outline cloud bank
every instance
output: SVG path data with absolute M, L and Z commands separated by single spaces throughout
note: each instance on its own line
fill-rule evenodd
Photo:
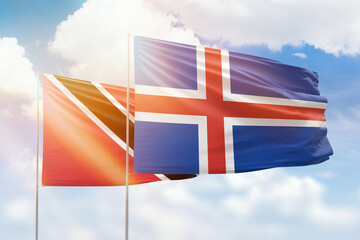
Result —
M 34 99 L 36 96 L 36 76 L 32 68 L 32 64 L 25 56 L 25 49 L 17 43 L 17 38 L 12 38 L 4 37 L 0 39 L 0 64 L 1 68 L 0 75 L 0 91 L 4 94 L 16 94 L 28 99 Z
M 214 176 L 204 175 L 192 180 L 153 183 L 134 186 L 130 186 L 130 239 L 171 239 L 175 240 L 192 239 L 206 240 L 219 239 L 275 240 L 286 239 L 300 240 L 305 239 L 339 239 L 346 235 L 348 240 L 355 240 L 359 232 L 357 227 L 360 223 L 360 210 L 358 206 L 331 205 L 324 200 L 328 192 L 323 183 L 309 176 L 301 177 L 292 176 L 281 169 L 273 169 L 257 172 L 223 176 Z M 47 239 L 59 240 L 64 238 L 71 239 L 83 238 L 90 239 L 118 239 L 124 236 L 124 217 L 125 191 L 123 187 L 113 188 L 41 188 L 41 236 Z M 23 203 L 20 199 L 4 206 L 10 210 L 4 211 L 7 220 L 20 222 L 24 220 L 24 216 L 13 209 L 19 203 Z
M 360 223 L 359 208 L 329 205 L 325 200 L 327 189 L 321 182 L 309 176 L 301 177 L 293 176 L 280 169 L 274 169 L 257 172 L 222 176 L 201 176 L 193 182 L 188 181 L 156 184 L 134 187 L 131 191 L 133 202 L 131 211 L 136 222 L 135 233 L 136 238 L 143 239 L 150 233 L 158 239 L 235 239 L 239 238 L 250 239 L 303 239 L 307 238 L 320 239 L 333 238 L 353 229 Z M 320 230 L 329 228 L 333 230 L 326 232 Z M 142 232 L 136 232 L 136 229 L 142 229 Z
M 33 69 L 33 65 L 25 55 L 25 49 L 17 43 L 17 38 L 12 38 L 4 37 L 0 39 L 0 64 L 1 68 L 0 75 L 0 88 L 1 110 L 0 114 L 1 118 L 7 118 L 15 115 L 22 114 L 30 117 L 34 119 L 36 111 L 36 88 L 37 86 L 36 75 Z
M 33 147 L 35 143 L 36 129 L 35 131 L 36 111 L 37 81 L 32 62 L 26 56 L 25 48 L 19 45 L 16 38 L 0 37 L 0 133 L 0 160 L 3 167 L 0 174 L 7 177 L 15 175 L 26 180 L 33 179 L 35 171 L 34 166 L 35 160 Z M 28 182 L 26 186 L 33 186 Z
M 360 7 L 360 1 L 350 0 L 345 2 L 334 0 L 263 0 L 241 1 L 231 0 L 227 1 L 217 0 L 202 1 L 198 0 L 187 0 L 174 2 L 163 0 L 150 0 L 154 5 L 165 13 L 173 13 L 185 27 L 194 31 L 200 36 L 206 39 L 230 44 L 231 46 L 248 45 L 265 45 L 274 50 L 280 50 L 283 45 L 288 44 L 299 46 L 305 43 L 329 53 L 336 54 L 354 55 L 360 53 L 360 16 L 357 11 Z
M 348 1 L 345 5 L 341 1 L 309 0 L 293 0 L 289 1 L 279 0 L 230 1 L 212 0 L 204 2 L 199 0 L 187 0 L 174 2 L 162 0 L 153 0 L 149 1 L 139 0 L 128 1 L 122 0 L 88 0 L 83 6 L 59 25 L 53 40 L 49 41 L 49 51 L 73 62 L 69 70 L 68 75 L 76 78 L 125 85 L 127 77 L 127 33 L 193 44 L 199 44 L 199 37 L 205 43 L 225 48 L 229 46 L 254 45 L 264 45 L 274 50 L 280 50 L 286 43 L 297 47 L 307 43 L 326 52 L 337 55 L 341 54 L 354 55 L 360 53 L 360 16 L 357 11 L 360 7 L 360 2 L 355 0 Z M 305 55 L 296 55 L 303 58 Z

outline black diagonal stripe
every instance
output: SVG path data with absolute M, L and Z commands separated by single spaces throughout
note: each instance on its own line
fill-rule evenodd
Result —
M 113 105 L 110 100 L 103 95 L 91 82 L 64 77 L 59 76 L 55 76 L 76 98 L 80 101 L 99 119 L 111 130 L 123 141 L 126 143 L 126 115 L 121 112 L 117 107 Z M 134 142 L 134 123 L 130 121 L 129 130 L 129 145 L 133 150 Z
M 193 178 L 197 176 L 196 174 L 164 174 L 165 176 L 171 180 L 180 180 L 184 179 Z

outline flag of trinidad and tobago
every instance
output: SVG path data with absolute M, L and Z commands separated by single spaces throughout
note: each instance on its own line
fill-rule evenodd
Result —
M 125 185 L 126 133 L 126 88 L 122 87 L 62 77 L 48 74 L 43 75 L 43 101 L 44 105 L 43 134 L 43 161 L 42 182 L 43 186 L 112 186 Z M 193 175 L 134 174 L 132 163 L 134 139 L 134 90 L 130 89 L 130 139 L 129 144 L 130 148 L 129 167 L 129 184 L 138 184 L 156 181 L 182 179 L 196 177 Z

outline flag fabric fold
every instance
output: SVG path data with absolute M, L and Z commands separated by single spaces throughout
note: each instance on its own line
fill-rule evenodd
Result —
M 134 40 L 135 101 L 134 172 L 139 173 L 173 174 L 178 173 L 188 174 L 211 173 L 236 173 L 276 167 L 298 166 L 315 164 L 327 160 L 333 152 L 327 137 L 326 119 L 324 115 L 328 100 L 319 94 L 318 87 L 318 77 L 316 73 L 305 69 L 284 64 L 273 60 L 222 50 L 194 46 L 136 36 Z
M 48 74 L 44 74 L 43 78 L 44 104 L 43 151 L 43 161 L 42 182 L 43 186 L 114 186 L 125 185 L 126 133 L 126 88 L 122 87 L 62 77 Z M 134 89 L 130 89 L 130 141 L 129 184 L 137 184 L 163 180 L 182 179 L 194 177 L 194 175 L 133 174 L 132 162 L 134 139 Z

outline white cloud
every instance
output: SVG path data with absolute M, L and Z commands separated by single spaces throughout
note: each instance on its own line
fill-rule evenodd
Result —
M 34 120 L 36 117 L 36 105 L 37 83 L 36 75 L 33 70 L 33 66 L 29 59 L 25 57 L 25 49 L 17 43 L 17 38 L 12 38 L 4 37 L 0 39 L 0 64 L 1 68 L 0 75 L 0 96 L 1 102 L 0 107 L 2 108 L 1 115 L 7 117 L 15 116 L 18 117 L 22 115 L 29 117 Z
M 36 120 L 37 116 L 37 100 L 34 100 L 26 104 L 25 103 L 20 106 L 21 110 L 22 110 L 22 114 L 28 117 L 33 120 Z M 42 106 L 43 103 L 41 98 L 39 105 L 39 118 L 41 117 L 40 114 L 43 114 L 40 112 L 42 108 L 40 106 Z
M 172 239 L 176 240 L 191 239 L 207 240 L 220 239 L 275 240 L 288 239 L 298 240 L 306 238 L 315 239 L 337 239 L 336 237 L 348 232 L 359 233 L 359 208 L 340 205 L 333 206 L 326 203 L 326 186 L 310 177 L 300 177 L 292 176 L 281 170 L 269 170 L 251 173 L 236 174 L 229 176 L 201 176 L 196 179 L 180 181 L 152 183 L 130 187 L 130 239 Z M 122 237 L 124 233 L 124 205 L 125 195 L 124 187 L 108 188 L 47 188 L 40 188 L 40 228 L 42 236 L 47 239 L 79 239 L 106 239 L 117 239 Z M 6 216 L 12 216 L 13 221 L 22 221 L 26 217 L 21 217 L 24 212 L 19 207 L 21 214 L 17 214 L 13 206 L 13 213 L 6 212 Z M 21 201 L 11 201 L 19 204 L 6 204 L 4 210 L 11 205 L 18 206 Z M 216 180 L 217 185 L 212 186 L 208 179 Z
M 130 195 L 132 200 L 131 205 L 131 212 L 134 223 L 134 229 L 142 229 L 142 233 L 136 233 L 137 238 L 145 238 L 150 235 L 158 239 L 220 239 L 232 239 L 236 236 L 246 239 L 303 239 L 302 231 L 306 231 L 312 234 L 315 240 L 323 237 L 321 229 L 330 227 L 332 233 L 342 232 L 357 228 L 360 223 L 359 215 L 360 209 L 355 206 L 337 205 L 329 205 L 326 201 L 327 189 L 323 184 L 311 177 L 298 177 L 287 174 L 284 170 L 274 169 L 263 171 L 223 176 L 201 176 L 196 179 L 185 181 L 166 183 L 155 183 L 141 186 L 131 187 Z M 207 179 L 215 179 L 219 183 L 212 188 Z M 223 191 L 218 189 L 220 184 Z M 221 231 L 217 228 L 221 224 Z M 194 233 L 193 229 L 199 230 Z
M 74 64 L 69 71 L 71 76 L 83 79 L 125 85 L 127 77 L 127 58 L 128 32 L 133 34 L 195 44 L 199 44 L 198 39 L 194 36 L 194 32 L 177 25 L 178 21 L 172 14 L 159 12 L 145 1 L 141 0 L 126 1 L 112 0 L 101 1 L 97 0 L 88 0 L 83 6 L 59 25 L 53 41 L 48 45 L 51 52 L 58 54 L 66 59 L 71 60 Z
M 33 152 L 30 147 L 27 146 L 22 149 L 22 150 L 18 152 L 18 154 L 13 156 L 11 159 L 12 167 L 17 171 L 23 173 L 23 174 L 27 172 L 32 175 L 35 173 L 36 169 L 35 164 L 36 164 L 35 157 L 36 159 L 36 155 Z
M 283 217 L 291 217 L 299 219 L 300 221 L 311 222 L 320 226 L 344 228 L 359 225 L 359 209 L 355 209 L 348 207 L 336 207 L 327 205 L 324 200 L 326 189 L 321 183 L 310 177 L 304 177 L 302 178 L 289 175 L 280 170 L 271 170 L 269 171 L 262 171 L 242 174 L 226 177 L 229 183 L 235 191 L 224 200 L 224 204 L 228 209 L 232 209 L 240 215 L 244 215 L 250 217 L 259 214 L 263 211 L 266 212 L 272 212 L 274 216 Z M 344 221 L 339 222 L 339 219 L 344 219 Z
M 164 195 L 166 199 L 167 199 L 172 202 L 176 202 L 182 204 L 186 204 L 190 206 L 194 204 L 196 201 L 196 200 L 192 194 L 190 194 L 190 193 L 184 185 L 179 185 L 168 189 L 167 190 Z
M 33 211 L 33 202 L 26 198 L 22 198 L 24 199 L 13 199 L 9 202 L 3 206 L 3 212 L 5 216 L 7 219 L 12 221 L 19 222 L 27 221 L 32 217 Z
M 360 53 L 360 15 L 357 13 L 360 8 L 360 2 L 356 0 L 350 0 L 345 2 L 334 0 L 293 0 L 289 1 L 279 0 L 274 0 L 270 1 L 266 0 L 240 1 L 232 0 L 228 1 L 216 0 L 210 0 L 205 3 L 201 0 L 188 0 L 175 2 L 163 0 L 152 0 L 155 6 L 165 12 L 170 12 L 175 14 L 186 28 L 194 30 L 200 36 L 212 40 L 220 40 L 233 46 L 248 44 L 265 45 L 274 50 L 279 50 L 285 44 L 291 44 L 297 46 L 304 44 L 304 43 L 312 45 L 329 53 L 338 54 L 347 54 L 352 55 Z
M 360 5 L 359 1 L 351 1 L 345 4 L 339 1 L 327 1 L 323 0 L 313 1 L 308 0 L 304 1 L 294 0 L 290 1 L 274 0 L 269 2 L 264 0 L 246 1 L 230 1 L 212 0 L 205 2 L 198 0 L 189 0 L 173 2 L 158 0 L 147 1 L 141 0 L 126 1 L 122 0 L 87 0 L 80 9 L 76 11 L 58 26 L 53 40 L 49 42 L 49 51 L 73 62 L 68 73 L 63 73 L 72 77 L 121 85 L 125 85 L 127 77 L 127 41 L 128 33 L 192 44 L 199 44 L 198 36 L 213 43 L 236 46 L 243 45 L 265 45 L 274 50 L 279 50 L 285 44 L 300 46 L 306 43 L 333 54 L 355 54 L 360 53 L 360 15 L 356 12 Z M 297 53 L 293 55 L 302 58 L 307 56 L 303 53 Z
M 2 37 L 0 41 L 0 111 L 1 134 L 0 139 L 1 143 L 0 148 L 0 158 L 3 163 L 3 168 L 11 171 L 5 171 L 6 176 L 10 176 L 15 175 L 24 178 L 24 185 L 29 186 L 29 181 L 33 179 L 34 173 L 34 153 L 33 149 L 36 135 L 34 121 L 36 118 L 36 105 L 37 83 L 36 75 L 33 69 L 33 65 L 26 56 L 25 48 L 19 45 L 16 38 L 12 38 Z M 30 185 L 33 186 L 33 181 Z
M 11 144 L 2 143 L 6 146 L 3 148 L 0 148 L 0 156 L 3 161 L 4 169 L 7 171 L 4 171 L 5 176 L 8 176 L 8 178 L 16 178 L 18 183 L 12 183 L 13 186 L 17 185 L 28 190 L 33 191 L 35 186 L 36 177 L 36 155 L 34 150 L 27 146 L 23 147 L 23 143 L 19 142 L 16 146 L 7 146 Z M 39 184 L 41 184 L 42 161 L 42 157 L 40 155 L 39 160 Z
M 1 68 L 0 75 L 0 91 L 2 95 L 7 94 L 12 94 L 28 99 L 35 99 L 36 95 L 36 85 L 37 87 L 36 75 L 32 68 L 32 64 L 25 56 L 25 49 L 18 44 L 16 38 L 10 38 L 4 37 L 0 39 L 0 64 Z
M 308 56 L 307 55 L 303 53 L 297 52 L 293 54 L 294 56 L 304 59 Z

